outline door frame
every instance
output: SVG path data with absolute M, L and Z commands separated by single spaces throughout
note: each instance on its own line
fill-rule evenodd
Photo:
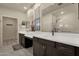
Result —
M 19 28 L 18 24 L 19 26 L 18 22 L 18 18 L 7 16 L 3 16 L 1 17 L 2 23 L 1 22 L 2 26 L 1 24 L 2 31 L 1 29 L 2 34 L 1 32 L 2 36 L 1 34 L 1 44 L 3 47 L 3 17 L 14 18 L 17 20 L 17 43 L 19 43 L 19 35 L 18 32 Z

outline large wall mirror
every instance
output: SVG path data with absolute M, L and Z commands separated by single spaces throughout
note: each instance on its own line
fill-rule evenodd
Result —
M 71 4 L 67 6 L 65 6 L 57 10 L 52 13 L 52 16 L 54 16 L 56 21 L 55 22 L 56 25 L 55 26 L 56 31 L 59 32 L 79 32 L 79 28 L 78 24 L 79 26 L 78 13 L 78 4 Z M 53 18 L 53 20 L 54 20 L 54 19 Z
M 55 32 L 75 32 L 75 33 L 78 33 L 79 31 L 78 9 L 79 9 L 78 4 L 76 3 L 73 4 L 73 3 L 62 3 L 61 5 L 59 5 L 56 3 L 54 6 L 55 7 L 51 6 L 47 8 L 50 12 L 48 13 L 48 12 L 45 12 L 46 9 L 42 12 L 47 13 L 46 15 L 43 16 L 43 19 L 44 21 L 43 21 L 43 26 L 42 29 L 43 29 L 43 31 L 49 31 L 49 29 L 52 29 L 52 30 L 50 30 L 50 31 L 53 31 L 54 30 Z M 52 20 L 52 23 L 50 22 L 49 24 L 47 23 Z M 44 26 L 47 25 L 48 27 Z M 47 28 L 47 29 L 44 29 L 44 28 Z M 50 17 L 49 15 L 51 15 Z M 50 27 L 50 26 L 52 26 Z M 51 28 L 51 27 L 53 27 Z M 48 8 L 49 8 L 49 9 Z M 52 17 L 51 16 L 52 16 Z

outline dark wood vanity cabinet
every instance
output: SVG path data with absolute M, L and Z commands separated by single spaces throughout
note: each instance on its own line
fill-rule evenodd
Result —
M 33 40 L 33 55 L 36 56 L 45 56 L 56 55 L 55 51 L 54 47 L 55 49 L 55 45 L 54 42 L 51 42 L 43 39 L 37 38 L 34 37 Z M 52 52 L 53 52 L 53 53 L 52 54 Z
M 75 48 L 72 46 L 60 43 L 56 43 L 56 51 L 58 56 L 74 56 L 75 54 Z
M 45 55 L 45 51 L 46 47 L 44 43 L 43 43 L 38 39 L 37 41 L 36 37 L 33 41 L 33 55 L 38 56 L 44 56 Z
M 33 47 L 32 46 L 32 42 L 33 44 L 32 38 L 31 38 L 24 36 L 24 34 L 19 33 L 19 44 L 25 48 Z
M 55 47 L 50 45 L 51 46 L 47 45 L 46 46 L 46 54 L 44 55 L 49 56 L 56 56 L 57 55 L 56 51 L 56 48 Z
M 33 39 L 33 55 L 36 56 L 79 56 L 79 47 L 77 47 L 65 44 L 51 41 L 39 38 L 35 37 Z
M 19 44 L 24 47 L 25 46 L 24 42 L 25 44 L 25 39 L 24 34 L 19 33 Z
M 33 43 L 32 38 L 28 37 L 25 36 L 25 48 L 27 48 L 32 47 Z

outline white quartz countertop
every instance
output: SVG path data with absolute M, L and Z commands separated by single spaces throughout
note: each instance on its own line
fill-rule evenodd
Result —
M 54 35 L 54 37 L 51 32 L 31 32 L 21 31 L 18 33 L 26 34 L 24 35 L 31 38 L 35 37 L 42 38 L 48 40 L 62 43 L 70 45 L 79 47 L 79 34 L 73 33 L 59 33 L 55 32 Z

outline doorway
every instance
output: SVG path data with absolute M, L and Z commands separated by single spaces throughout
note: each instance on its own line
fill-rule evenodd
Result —
M 18 29 L 17 23 L 17 19 L 15 18 L 7 17 L 3 17 L 3 45 L 10 45 L 16 43 L 17 43 L 17 27 Z

